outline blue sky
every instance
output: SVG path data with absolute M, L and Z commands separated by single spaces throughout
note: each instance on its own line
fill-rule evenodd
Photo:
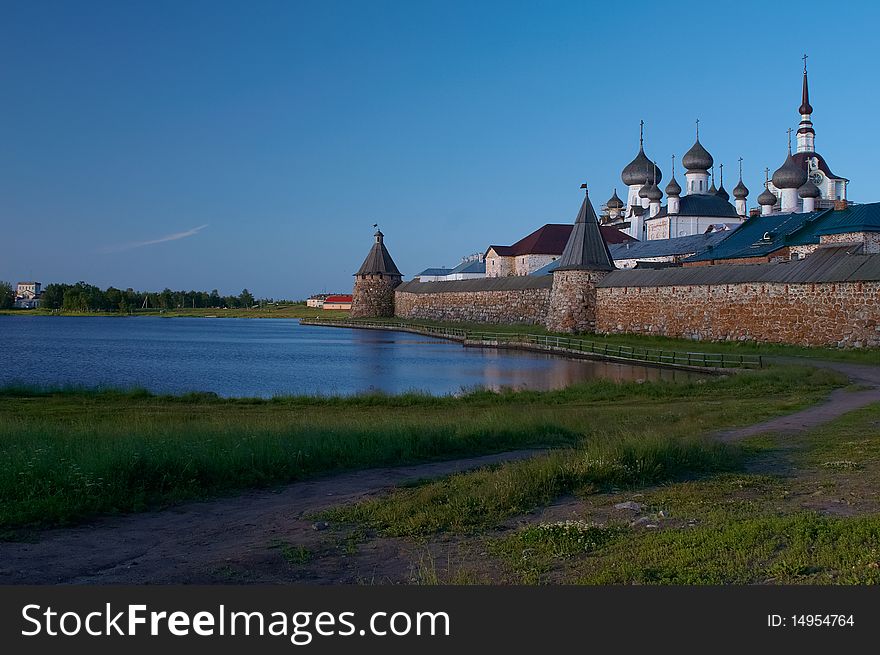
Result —
M 246 287 L 259 296 L 301 298 L 318 291 L 346 291 L 372 240 L 372 223 L 379 222 L 398 267 L 408 276 L 430 266 L 451 265 L 492 243 L 509 244 L 544 223 L 573 221 L 580 202 L 579 184 L 588 180 L 596 205 L 622 186 L 618 172 L 636 154 L 639 119 L 646 121 L 646 151 L 669 177 L 669 155 L 681 156 L 693 142 L 694 118 L 701 119 L 701 141 L 725 168 L 728 191 L 735 183 L 737 157 L 744 157 L 744 177 L 754 205 L 766 165 L 775 170 L 785 158 L 787 127 L 797 127 L 803 52 L 808 52 L 816 145 L 835 173 L 850 178 L 850 200 L 879 201 L 878 132 L 870 128 L 880 101 L 875 48 L 880 11 L 872 2 L 849 2 L 827 7 L 800 2 L 600 3 L 576 2 L 186 2 L 11 2 L 3 0 L 0 9 L 0 280 L 85 281 L 140 289 L 191 288 L 237 292 Z

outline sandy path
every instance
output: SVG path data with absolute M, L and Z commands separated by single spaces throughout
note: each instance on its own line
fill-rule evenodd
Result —
M 278 541 L 313 544 L 324 536 L 327 531 L 316 531 L 304 515 L 335 505 L 349 503 L 381 492 L 404 481 L 440 476 L 502 462 L 528 458 L 546 450 L 521 450 L 451 461 L 400 467 L 363 470 L 291 484 L 278 490 L 253 492 L 235 497 L 185 504 L 167 510 L 101 519 L 81 527 L 50 530 L 39 534 L 37 543 L 0 543 L 0 584 L 89 583 L 120 584 L 236 581 L 222 578 L 224 571 L 244 566 L 250 561 L 256 573 L 261 571 L 260 561 L 270 556 L 276 562 L 282 558 L 270 546 Z

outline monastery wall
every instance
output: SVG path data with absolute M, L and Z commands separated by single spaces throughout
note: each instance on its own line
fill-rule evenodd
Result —
M 551 291 L 550 278 L 503 278 L 424 283 L 408 283 L 398 288 L 395 294 L 395 313 L 398 318 L 443 321 L 472 322 L 491 324 L 529 324 L 544 325 L 548 311 Z
M 707 340 L 760 341 L 815 346 L 880 347 L 880 281 L 811 284 L 753 283 L 722 285 L 615 287 L 597 289 L 596 331 L 600 333 L 634 333 Z

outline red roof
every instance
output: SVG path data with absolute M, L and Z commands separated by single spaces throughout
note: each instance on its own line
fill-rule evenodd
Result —
M 573 224 L 547 224 L 510 246 L 503 246 L 493 245 L 489 247 L 501 256 L 514 256 L 530 254 L 561 255 L 573 228 Z M 613 244 L 636 240 L 612 226 L 600 226 L 600 230 L 606 243 Z
M 325 304 L 344 303 L 351 303 L 353 299 L 353 295 L 347 295 L 342 294 L 338 295 L 331 295 L 326 297 L 324 301 Z

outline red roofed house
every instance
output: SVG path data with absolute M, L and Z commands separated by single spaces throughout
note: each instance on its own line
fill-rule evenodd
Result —
M 336 294 L 334 295 L 330 295 L 326 297 L 322 306 L 324 310 L 350 310 L 351 308 L 353 296 L 349 294 Z
M 486 277 L 525 276 L 560 258 L 573 228 L 573 224 L 547 224 L 510 246 L 491 245 L 485 254 Z M 615 244 L 637 240 L 612 226 L 601 226 L 600 229 L 606 244 Z

